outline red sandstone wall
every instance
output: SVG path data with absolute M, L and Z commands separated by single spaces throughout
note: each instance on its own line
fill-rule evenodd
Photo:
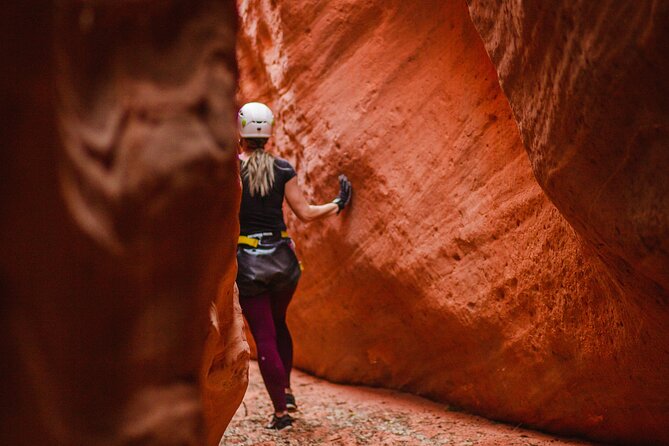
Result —
M 626 348 L 640 352 L 622 365 L 631 375 L 624 387 L 644 389 L 616 402 L 620 414 L 629 413 L 627 421 L 621 416 L 612 429 L 604 421 L 595 431 L 604 438 L 669 443 L 669 388 L 667 381 L 669 361 L 669 222 L 669 60 L 666 56 L 669 45 L 669 4 L 651 1 L 595 2 L 571 1 L 514 3 L 471 0 L 471 15 L 495 66 L 519 127 L 537 180 L 547 194 L 605 265 L 603 272 L 607 279 L 606 295 L 623 301 L 626 308 L 619 330 L 628 334 Z
M 233 95 L 237 84 L 234 51 L 236 16 L 233 3 L 225 1 L 141 1 L 127 2 L 10 2 L 3 6 L 2 25 L 2 130 L 0 214 L 2 257 L 0 262 L 2 383 L 0 444 L 7 445 L 187 445 L 204 444 L 205 430 L 215 445 L 245 389 L 247 354 L 233 292 L 239 185 L 235 147 Z M 202 361 L 209 320 L 209 306 L 220 288 L 215 310 L 218 327 L 210 329 L 204 365 Z M 219 419 L 203 424 L 200 386 L 204 386 L 204 410 L 215 408 Z
M 594 2 L 584 1 L 525 2 L 470 0 L 472 16 L 495 66 L 517 121 L 538 182 L 573 226 L 593 245 L 615 275 L 625 284 L 631 276 L 645 283 L 650 294 L 667 296 L 669 289 L 669 103 L 669 58 L 669 3 L 653 1 L 622 1 Z M 630 292 L 642 285 L 632 284 Z
M 289 219 L 306 270 L 289 318 L 297 347 L 296 364 L 328 379 L 400 388 L 461 406 L 489 417 L 607 440 L 645 443 L 667 443 L 669 362 L 666 296 L 663 288 L 634 287 L 640 271 L 631 271 L 625 283 L 602 261 L 603 251 L 586 236 L 584 243 L 537 184 L 521 138 L 527 135 L 521 119 L 521 133 L 464 2 L 355 2 L 342 0 L 291 2 L 239 0 L 242 22 L 238 53 L 242 79 L 240 100 L 267 100 L 277 113 L 276 150 L 296 165 L 300 181 L 313 201 L 330 200 L 336 193 L 336 174 L 346 172 L 356 186 L 353 205 L 344 217 L 306 226 Z M 588 171 L 578 171 L 570 177 L 583 177 L 573 194 L 590 194 Z M 552 117 L 552 105 L 532 91 L 534 109 Z M 655 196 L 665 175 L 646 176 L 648 194 Z M 643 273 L 660 279 L 665 267 L 648 266 Z M 667 217 L 661 199 L 650 219 Z M 524 68 L 516 65 L 515 83 L 522 87 Z M 589 224 L 610 231 L 598 216 Z M 662 160 L 660 151 L 644 161 Z M 598 112 L 603 120 L 607 112 L 602 106 Z M 585 144 L 590 140 L 577 138 L 574 143 Z M 620 217 L 634 222 L 634 214 Z

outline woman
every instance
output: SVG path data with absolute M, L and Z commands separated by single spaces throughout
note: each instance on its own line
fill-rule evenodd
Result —
M 240 212 L 240 234 L 237 254 L 238 264 L 237 282 L 240 294 L 240 303 L 256 344 L 259 368 L 275 410 L 268 428 L 280 430 L 291 426 L 293 419 L 287 412 L 298 409 L 290 385 L 293 352 L 292 341 L 286 322 L 286 311 L 295 290 L 301 272 L 292 241 L 288 237 L 282 211 L 283 198 L 301 221 L 311 221 L 338 214 L 345 208 L 351 197 L 351 184 L 344 175 L 340 175 L 340 193 L 330 204 L 312 205 L 308 203 L 297 182 L 295 169 L 286 161 L 275 157 L 263 149 L 271 133 L 274 120 L 271 110 L 264 104 L 253 102 L 243 106 L 238 113 L 238 126 L 242 152 L 240 156 L 243 188 Z

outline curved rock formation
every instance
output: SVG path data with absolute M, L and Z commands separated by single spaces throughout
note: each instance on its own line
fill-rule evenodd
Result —
M 669 4 L 654 1 L 590 2 L 585 1 L 525 2 L 470 0 L 472 16 L 494 64 L 517 121 L 538 182 L 574 228 L 593 245 L 615 275 L 634 292 L 640 285 L 629 282 L 628 275 L 645 282 L 651 294 L 668 296 L 669 285 L 669 134 L 669 60 L 665 55 L 669 44 Z
M 631 380 L 643 381 L 644 390 L 616 400 L 618 407 L 596 429 L 598 436 L 612 440 L 623 438 L 627 441 L 669 443 L 669 388 L 664 377 L 669 376 L 669 336 L 669 150 L 669 61 L 665 55 L 669 44 L 669 5 L 654 1 L 594 2 L 492 2 L 484 0 L 470 0 L 470 12 L 499 75 L 500 82 L 516 118 L 537 180 L 568 221 L 588 243 L 605 265 L 606 285 L 605 293 L 609 299 L 621 301 L 619 336 L 615 340 L 635 352 L 630 361 L 620 365 L 629 371 Z M 638 438 L 630 434 L 639 431 Z
M 207 429 L 207 445 L 218 446 L 227 427 L 244 397 L 248 382 L 248 367 L 250 353 L 244 326 L 244 321 L 238 301 L 238 292 L 235 284 L 236 270 L 236 256 L 230 258 L 224 278 L 221 282 L 219 295 L 210 312 L 212 323 L 205 347 L 200 379 L 203 393 L 203 407 Z M 234 306 L 231 310 L 231 300 Z
M 296 364 L 328 379 L 400 388 L 455 404 L 485 416 L 560 432 L 619 442 L 667 442 L 669 361 L 666 295 L 661 285 L 666 268 L 656 263 L 666 239 L 656 242 L 653 256 L 626 254 L 643 269 L 630 269 L 625 280 L 613 273 L 604 251 L 574 222 L 585 243 L 538 186 L 520 137 L 527 137 L 526 123 L 520 118 L 521 133 L 464 2 L 353 2 L 342 0 L 300 3 L 240 0 L 242 23 L 238 49 L 242 83 L 239 94 L 242 100 L 267 100 L 277 113 L 276 150 L 294 163 L 312 201 L 328 201 L 336 194 L 336 174 L 346 172 L 355 186 L 353 207 L 341 217 L 307 227 L 289 219 L 306 270 L 289 318 L 296 343 Z M 546 106 L 545 115 L 553 116 L 552 102 L 542 102 L 533 91 L 529 102 L 510 96 L 516 116 Z M 668 208 L 639 207 L 648 211 L 647 227 L 656 218 L 655 236 L 662 235 Z M 657 171 L 655 180 L 646 175 L 644 202 L 663 190 L 665 177 Z M 571 222 L 575 214 L 588 223 L 576 199 L 571 214 L 548 187 L 548 192 Z M 574 193 L 591 183 L 586 170 L 575 170 L 568 177 L 581 179 Z M 598 216 L 587 224 L 609 234 L 612 227 Z M 523 80 L 524 66 L 513 65 L 517 88 L 534 79 Z M 646 160 L 662 161 L 660 144 L 655 142 Z M 590 140 L 575 136 L 571 151 L 578 154 Z M 605 205 L 600 215 L 626 211 Z M 515 24 L 513 8 L 506 8 L 504 18 Z M 585 101 L 598 101 L 595 88 Z M 508 27 L 498 32 L 494 41 L 502 40 Z M 601 107 L 596 119 L 604 119 L 607 111 Z M 636 221 L 630 213 L 619 220 Z M 559 109 L 563 117 L 574 109 Z
M 72 2 L 25 2 L 5 5 L 1 30 L 7 74 L 2 76 L 1 233 L 3 396 L 0 443 L 16 445 L 203 444 L 205 434 L 199 376 L 204 377 L 205 408 L 224 397 L 225 410 L 234 410 L 244 390 L 247 354 L 232 291 L 240 188 L 236 161 L 233 99 L 236 83 L 234 52 L 236 15 L 233 1 L 194 1 Z M 210 305 L 220 287 L 217 308 L 218 329 L 211 331 L 204 366 L 202 362 Z M 210 438 L 220 437 L 224 427 L 220 421 L 208 427 Z

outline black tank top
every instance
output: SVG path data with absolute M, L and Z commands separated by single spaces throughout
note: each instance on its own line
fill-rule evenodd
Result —
M 275 183 L 273 187 L 265 197 L 261 197 L 257 194 L 251 197 L 248 181 L 242 177 L 242 197 L 239 217 L 240 219 L 240 234 L 245 235 L 261 232 L 272 232 L 285 231 L 286 227 L 283 216 L 282 206 L 285 192 L 285 183 L 297 175 L 290 162 L 275 157 L 274 166 Z

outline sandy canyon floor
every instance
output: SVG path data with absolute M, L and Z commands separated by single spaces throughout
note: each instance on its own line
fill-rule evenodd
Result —
M 493 446 L 527 446 L 594 445 L 584 441 L 562 438 L 488 420 L 456 411 L 447 406 L 395 391 L 340 385 L 321 380 L 296 370 L 292 376 L 292 385 L 301 410 L 294 415 L 297 419 L 292 429 L 276 432 L 264 429 L 272 410 L 256 362 L 250 364 L 249 387 L 243 402 L 230 424 L 220 444 L 225 445 L 263 446 L 278 445 L 413 445 Z

